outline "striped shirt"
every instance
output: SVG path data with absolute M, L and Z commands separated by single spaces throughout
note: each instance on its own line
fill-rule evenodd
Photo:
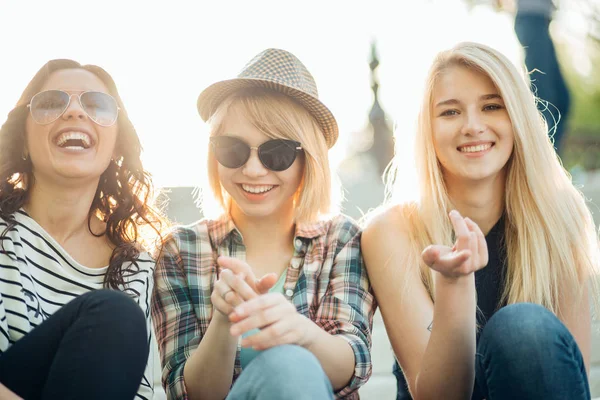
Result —
M 0 247 L 0 357 L 10 346 L 44 321 L 61 307 L 81 294 L 103 287 L 103 278 L 107 268 L 88 268 L 78 263 L 38 224 L 22 210 L 13 214 L 17 223 L 2 239 L 3 249 Z M 127 287 L 125 292 L 131 294 L 145 313 L 150 342 L 152 327 L 150 316 L 150 296 L 152 292 L 153 274 L 155 264 L 148 253 L 142 253 L 137 262 L 140 270 L 126 277 Z M 150 356 L 136 399 L 153 399 L 154 368 L 153 361 Z M 0 232 L 7 228 L 7 222 L 0 218 Z
M 283 289 L 285 297 L 295 305 L 298 312 L 309 318 L 327 332 L 344 339 L 350 344 L 355 356 L 355 371 L 348 385 L 336 393 L 336 398 L 356 399 L 359 395 L 357 389 L 367 381 L 372 369 L 370 352 L 372 320 L 375 309 L 375 302 L 360 252 L 360 230 L 354 222 L 343 216 L 337 216 L 331 220 L 305 225 L 297 224 L 294 241 L 294 253 L 289 266 Z M 169 399 L 188 399 L 183 376 L 184 365 L 187 359 L 198 346 L 207 330 L 213 314 L 213 309 L 210 298 L 217 276 L 217 256 L 224 255 L 246 260 L 246 250 L 240 233 L 228 215 L 216 220 L 203 220 L 189 226 L 175 227 L 165 244 L 162 256 L 157 263 L 152 311 L 163 368 L 162 379 Z M 240 348 L 238 343 L 232 385 L 241 373 Z

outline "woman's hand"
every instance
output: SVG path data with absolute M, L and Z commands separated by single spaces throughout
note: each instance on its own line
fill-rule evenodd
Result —
M 423 261 L 432 269 L 438 272 L 447 278 L 454 279 L 468 275 L 486 266 L 488 262 L 488 253 L 487 244 L 484 236 L 478 225 L 468 218 L 463 218 L 456 210 L 452 210 L 449 215 L 455 231 L 456 241 L 453 247 L 438 245 L 433 245 L 429 246 L 423 251 L 422 256 Z
M 252 270 L 248 264 L 240 260 L 229 257 L 222 256 L 217 259 L 217 262 L 221 268 L 218 279 L 215 283 L 211 297 L 211 301 L 214 307 L 219 311 L 221 315 L 227 317 L 233 312 L 233 308 L 246 301 L 256 297 L 260 294 L 265 293 L 276 283 L 277 279 L 276 274 L 267 274 L 260 279 L 256 279 Z
M 247 284 L 258 294 L 262 294 L 267 293 L 270 288 L 276 283 L 278 278 L 275 273 L 266 274 L 259 279 L 256 278 L 250 266 L 243 261 L 231 257 L 221 256 L 217 260 L 217 262 L 221 268 L 231 270 L 233 273 L 243 275 Z
M 213 306 L 222 316 L 227 317 L 233 312 L 233 309 L 244 301 L 253 298 L 257 296 L 256 292 L 246 283 L 244 274 L 240 273 L 236 274 L 230 270 L 224 269 L 220 272 L 218 280 L 215 283 L 211 297 L 211 301 Z
M 297 312 L 296 307 L 280 293 L 268 293 L 251 299 L 236 307 L 234 313 L 230 315 L 230 321 L 234 323 L 230 329 L 231 335 L 236 336 L 241 335 L 254 329 L 261 329 L 258 333 L 244 338 L 240 344 L 244 347 L 251 347 L 257 350 L 262 350 L 282 344 L 295 344 L 309 348 L 316 336 L 315 329 L 320 329 L 310 320 Z

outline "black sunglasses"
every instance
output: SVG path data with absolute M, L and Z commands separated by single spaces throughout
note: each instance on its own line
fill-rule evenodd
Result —
M 257 147 L 252 147 L 239 138 L 231 136 L 217 136 L 209 138 L 217 161 L 226 168 L 238 168 L 244 165 L 250 157 L 251 151 L 253 149 L 257 150 L 259 159 L 265 168 L 274 171 L 283 171 L 289 168 L 294 162 L 299 151 L 302 150 L 301 143 L 292 140 L 276 139 L 270 140 L 263 143 Z

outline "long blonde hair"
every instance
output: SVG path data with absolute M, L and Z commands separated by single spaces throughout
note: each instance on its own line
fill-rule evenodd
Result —
M 415 140 L 415 157 L 419 195 L 417 201 L 404 204 L 399 208 L 412 244 L 406 265 L 419 267 L 421 278 L 433 300 L 434 296 L 432 272 L 422 261 L 420 255 L 423 249 L 432 243 L 452 245 L 452 226 L 447 216 L 451 205 L 439 162 L 434 149 L 431 121 L 433 90 L 439 76 L 452 66 L 461 66 L 487 75 L 499 90 L 511 120 L 514 133 L 514 148 L 507 165 L 505 189 L 505 242 L 507 253 L 507 268 L 501 303 L 530 302 L 540 304 L 560 316 L 559 299 L 566 294 L 584 293 L 582 286 L 596 271 L 598 263 L 598 244 L 593 221 L 582 194 L 573 185 L 569 175 L 562 166 L 547 134 L 547 126 L 536 107 L 536 101 L 530 90 L 527 76 L 520 73 L 507 57 L 487 46 L 475 43 L 462 43 L 437 55 L 429 72 L 417 125 L 417 134 Z M 387 197 L 393 202 L 394 194 L 403 190 L 403 183 L 399 176 L 399 160 L 395 159 L 388 170 Z
M 332 200 L 332 182 L 328 154 L 328 148 L 320 126 L 305 108 L 285 94 L 261 88 L 250 88 L 236 92 L 221 103 L 209 121 L 210 136 L 224 135 L 223 128 L 225 118 L 241 115 L 248 119 L 253 125 L 268 137 L 296 140 L 302 144 L 304 156 L 304 170 L 302 182 L 294 197 L 295 219 L 296 223 L 311 223 L 325 217 L 335 210 L 336 206 Z M 221 185 L 217 170 L 217 160 L 209 147 L 208 162 L 208 183 L 211 196 L 203 196 L 201 203 L 205 215 L 215 217 L 219 214 L 230 211 L 231 198 Z

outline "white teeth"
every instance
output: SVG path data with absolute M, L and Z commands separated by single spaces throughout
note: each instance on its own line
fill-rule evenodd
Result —
M 269 191 L 275 186 L 273 185 L 261 185 L 259 186 L 255 185 L 251 185 L 243 184 L 241 185 L 244 191 L 251 193 L 256 193 L 254 194 L 263 193 Z
M 81 132 L 71 131 L 69 132 L 64 132 L 56 139 L 56 143 L 59 147 L 63 147 L 66 142 L 70 140 L 80 140 L 83 144 L 85 149 L 91 147 L 91 139 L 88 134 Z M 81 146 L 69 146 L 65 148 L 76 149 L 81 148 Z
M 459 147 L 459 151 L 467 153 L 471 153 L 484 151 L 488 149 L 492 146 L 492 143 L 487 143 L 489 144 L 484 144 L 480 145 L 472 146 Z

